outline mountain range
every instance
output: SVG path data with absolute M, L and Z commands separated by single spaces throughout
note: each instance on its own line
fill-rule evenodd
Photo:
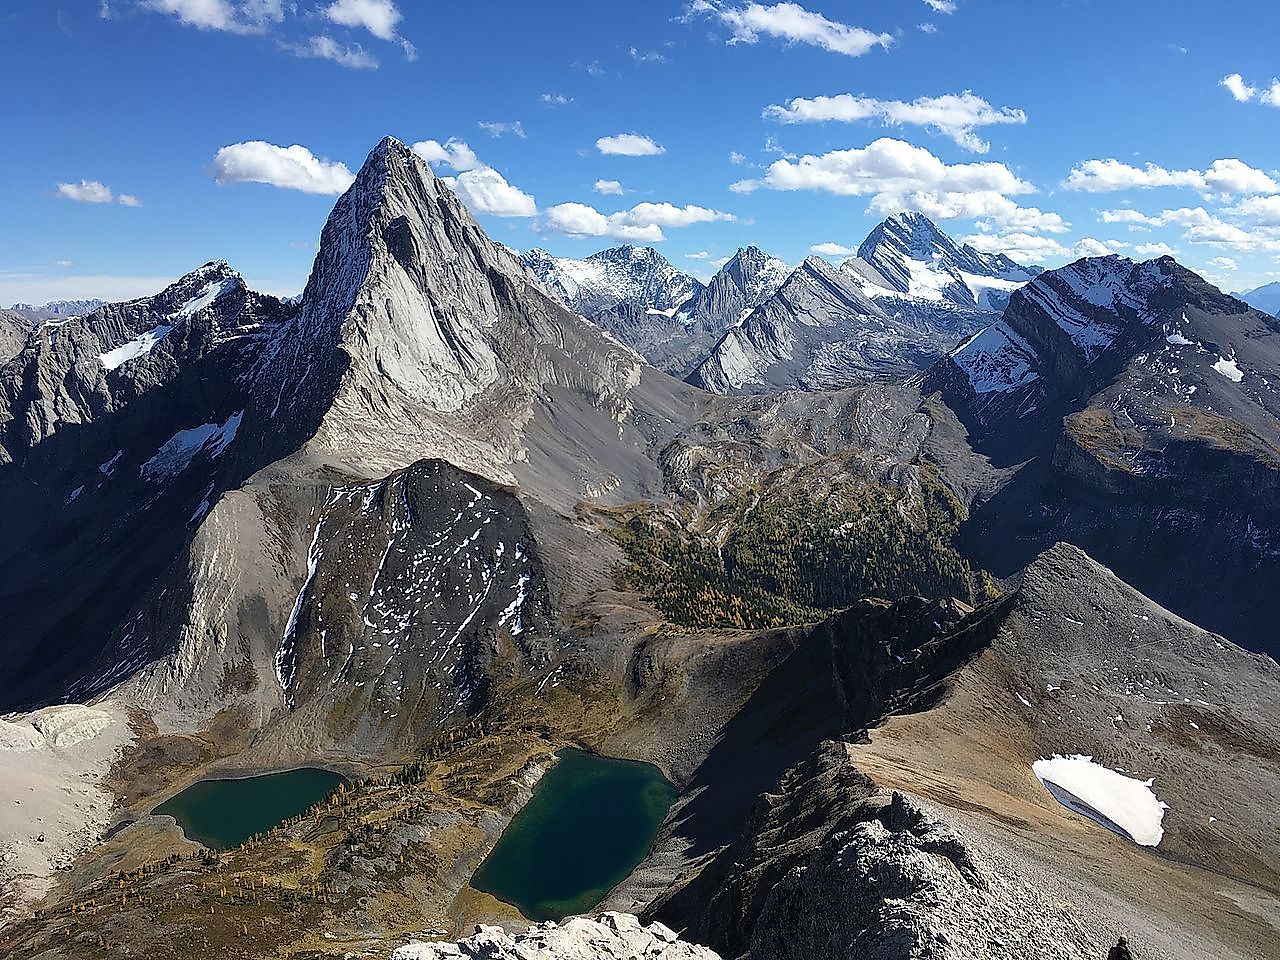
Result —
M 578 261 L 514 252 L 488 238 L 458 197 L 408 148 L 390 137 L 377 145 L 328 217 L 304 295 L 291 301 L 253 292 L 226 262 L 205 263 L 155 296 L 27 326 L 0 362 L 0 618 L 7 667 L 0 692 L 0 953 L 25 960 L 128 949 L 150 957 L 257 955 L 510 956 L 537 948 L 568 958 L 586 942 L 687 957 L 1101 958 L 1123 935 L 1147 958 L 1264 958 L 1275 943 L 1280 795 L 1280 637 L 1267 603 L 1280 577 L 1280 324 L 1168 259 L 1090 258 L 1042 273 L 955 243 L 919 214 L 890 217 L 845 264 L 810 258 L 795 269 L 745 246 L 705 286 L 645 248 L 621 247 Z M 564 746 L 655 763 L 680 791 L 651 848 L 601 905 L 612 913 L 510 936 L 481 924 L 524 929 L 519 911 L 468 882 Z M 350 782 L 330 799 L 229 851 L 205 850 L 154 809 L 196 779 L 308 766 L 337 770 Z M 1088 791 L 1089 777 L 1139 798 L 1141 818 L 1108 790 Z

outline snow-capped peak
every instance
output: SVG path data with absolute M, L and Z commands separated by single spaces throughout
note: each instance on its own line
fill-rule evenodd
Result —
M 907 297 L 937 303 L 997 312 L 1004 308 L 1012 292 L 1035 277 L 1037 271 L 1020 266 L 1004 255 L 983 253 L 968 245 L 960 246 L 928 218 L 916 212 L 903 212 L 887 219 L 877 226 L 860 246 L 856 257 L 843 265 L 845 270 L 863 283 L 864 291 L 873 298 Z
M 569 308 L 583 315 L 592 316 L 622 304 L 660 311 L 673 310 L 683 305 L 702 288 L 695 278 L 678 270 L 659 252 L 651 247 L 623 245 L 599 251 L 584 259 L 559 258 L 540 248 L 532 249 L 520 258 L 525 267 L 555 296 Z

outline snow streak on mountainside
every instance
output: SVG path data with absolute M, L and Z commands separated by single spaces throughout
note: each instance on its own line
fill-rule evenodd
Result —
M 522 263 L 568 308 L 588 318 L 623 303 L 663 312 L 678 309 L 702 289 L 702 284 L 693 277 L 678 270 L 653 248 L 625 245 L 600 251 L 584 259 L 558 258 L 537 247 L 519 257 Z
M 859 248 L 857 257 L 845 263 L 843 268 L 866 280 L 868 295 L 876 298 L 891 297 L 893 293 L 932 302 L 999 312 L 1004 309 L 1012 292 L 1035 277 L 1038 272 L 1015 263 L 1006 256 L 984 254 L 967 245 L 959 246 L 926 217 L 917 213 L 903 213 L 888 219 L 876 227 Z
M 987 256 L 967 246 L 960 247 L 920 214 L 901 214 L 880 224 L 860 247 L 858 256 L 835 268 L 815 257 L 806 261 L 772 297 L 730 329 L 688 379 L 716 393 L 751 392 L 782 388 L 833 389 L 876 376 L 903 376 L 925 368 L 963 338 L 989 323 L 1011 293 L 1035 275 L 1004 257 Z
M 938 391 L 965 424 L 976 447 L 1004 465 L 1031 461 L 993 498 L 975 509 L 971 529 L 984 563 L 1003 575 L 1028 561 L 1027 553 L 1064 539 L 1080 545 L 1141 589 L 1184 616 L 1257 649 L 1280 650 L 1278 627 L 1251 599 L 1280 573 L 1280 457 L 1280 321 L 1219 291 L 1168 257 L 1139 264 L 1116 256 L 1084 260 L 1042 275 L 1014 296 L 1002 319 L 956 349 L 924 377 L 924 392 Z
M 776 292 L 790 272 L 786 264 L 755 247 L 748 247 L 739 250 L 716 274 L 705 287 L 699 286 L 696 293 L 677 307 L 660 310 L 644 301 L 627 300 L 590 316 L 594 323 L 634 349 L 653 365 L 670 374 L 683 378 L 704 358 L 723 334 Z

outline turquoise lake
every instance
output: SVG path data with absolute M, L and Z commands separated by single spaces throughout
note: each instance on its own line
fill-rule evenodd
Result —
M 556 920 L 593 909 L 646 855 L 678 791 L 653 765 L 599 756 L 568 748 L 558 754 L 559 760 L 539 781 L 528 804 L 517 814 L 472 878 L 472 886 L 513 905 L 531 920 Z
M 307 768 L 240 779 L 213 779 L 199 781 L 155 809 L 152 814 L 172 816 L 188 838 L 216 850 L 233 849 L 255 834 L 262 833 L 299 814 L 332 794 L 345 781 L 342 776 L 326 770 Z

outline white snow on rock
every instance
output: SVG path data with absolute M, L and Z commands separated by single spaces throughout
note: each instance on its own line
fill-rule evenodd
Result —
M 218 457 L 234 439 L 243 418 L 243 411 L 239 411 L 222 424 L 208 423 L 176 433 L 147 461 L 140 467 L 140 474 L 145 479 L 153 481 L 163 480 L 176 475 L 186 469 L 200 452 L 207 449 L 211 457 Z
M 99 355 L 99 359 L 103 367 L 109 371 L 115 370 L 127 362 L 150 353 L 154 346 L 164 339 L 175 327 L 167 325 L 159 325 L 120 346 Z
M 160 324 L 142 333 L 120 346 L 99 354 L 100 363 L 107 371 L 114 371 L 126 363 L 148 354 L 176 328 L 177 323 L 204 309 L 237 286 L 238 281 L 232 278 L 207 283 L 197 295 L 186 302 L 167 318 L 172 323 Z
M 528 932 L 509 935 L 499 927 L 480 925 L 473 936 L 457 943 L 430 943 L 414 942 L 398 948 L 392 953 L 392 960 L 444 960 L 451 958 L 497 960 L 720 960 L 717 954 L 707 948 L 681 941 L 673 931 L 657 921 L 645 927 L 633 914 L 605 913 L 594 919 L 575 917 L 558 924 L 548 922 L 529 928 Z
M 1034 349 L 1002 320 L 977 333 L 951 354 L 951 359 L 966 374 L 974 393 L 1009 392 L 1034 381 L 1038 376 L 1032 368 L 1037 359 Z
M 1152 790 L 1153 780 L 1143 781 L 1126 776 L 1094 762 L 1092 757 L 1079 755 L 1065 756 L 1056 755 L 1051 759 L 1039 759 L 1033 765 L 1034 773 L 1059 803 L 1071 810 L 1140 845 L 1154 847 L 1161 842 L 1163 835 L 1162 821 L 1167 805 L 1159 800 Z
M 1244 375 L 1240 369 L 1235 358 L 1228 358 L 1220 356 L 1218 360 L 1214 363 L 1212 368 L 1218 373 L 1235 383 L 1239 383 L 1243 381 Z

